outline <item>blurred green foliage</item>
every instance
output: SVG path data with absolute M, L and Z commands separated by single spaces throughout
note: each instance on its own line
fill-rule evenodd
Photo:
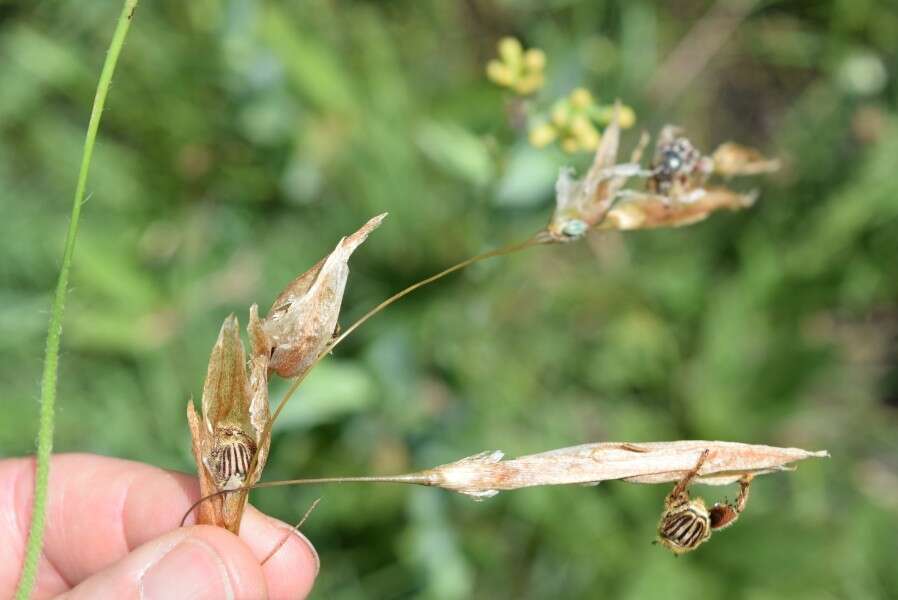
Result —
M 342 320 L 345 326 L 393 291 L 477 252 L 524 237 L 548 220 L 554 176 L 567 157 L 526 147 L 526 133 L 510 126 L 503 93 L 488 83 L 482 69 L 500 35 L 514 34 L 548 52 L 548 100 L 583 83 L 605 102 L 620 97 L 637 109 L 639 129 L 677 121 L 707 150 L 728 138 L 755 145 L 786 160 L 783 172 L 756 183 L 763 191 L 757 207 L 681 230 L 598 236 L 580 244 L 538 249 L 485 263 L 421 291 L 366 324 L 313 374 L 279 421 L 265 478 L 402 472 L 498 447 L 512 455 L 599 440 L 723 439 L 831 450 L 833 458 L 759 480 L 744 518 L 698 551 L 679 560 L 650 544 L 666 489 L 625 484 L 518 491 L 479 504 L 432 489 L 354 486 L 260 490 L 253 502 L 281 518 L 294 521 L 319 494 L 324 500 L 305 528 L 323 556 L 319 597 L 888 598 L 898 594 L 898 253 L 898 4 L 879 0 L 757 3 L 720 48 L 698 43 L 709 62 L 679 91 L 657 85 L 682 79 L 668 58 L 709 11 L 742 10 L 749 2 L 439 1 L 360 2 L 228 0 L 159 1 L 141 5 L 111 92 L 94 160 L 63 340 L 56 450 L 98 452 L 191 471 L 184 402 L 199 395 L 209 352 L 223 317 L 258 301 L 265 308 L 280 288 L 373 214 L 389 210 L 390 218 L 355 255 Z M 89 106 L 118 2 L 0 2 L 0 382 L 0 455 L 28 454 L 33 446 L 44 332 Z M 734 490 L 696 488 L 710 499 Z M 275 402 L 287 386 L 272 386 Z

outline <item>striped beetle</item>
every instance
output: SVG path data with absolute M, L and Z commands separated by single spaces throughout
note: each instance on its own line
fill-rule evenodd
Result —
M 736 521 L 746 505 L 752 476 L 747 475 L 740 480 L 740 492 L 734 504 L 727 502 L 714 504 L 709 511 L 702 498 L 691 499 L 688 493 L 688 487 L 699 474 L 701 468 L 710 450 L 706 449 L 701 455 L 695 467 L 684 476 L 676 485 L 665 500 L 665 508 L 658 526 L 658 541 L 677 555 L 690 552 L 709 539 L 712 531 L 727 527 Z
M 246 480 L 249 467 L 253 455 L 256 449 L 255 443 L 237 427 L 224 425 L 216 428 L 213 438 L 213 444 L 209 459 L 206 465 L 212 475 L 216 485 L 221 490 L 230 490 L 242 487 Z

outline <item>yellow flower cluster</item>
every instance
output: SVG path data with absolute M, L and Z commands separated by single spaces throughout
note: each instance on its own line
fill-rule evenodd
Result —
M 570 154 L 580 151 L 594 151 L 598 146 L 601 137 L 597 126 L 609 123 L 613 117 L 613 107 L 601 106 L 596 104 L 591 93 L 583 88 L 577 88 L 567 97 L 556 102 L 551 111 L 549 120 L 541 122 L 530 130 L 529 141 L 534 147 L 542 148 L 558 140 L 563 151 Z M 635 122 L 635 114 L 632 108 L 625 106 L 620 107 L 619 125 L 623 128 L 631 127 Z
M 497 85 L 508 88 L 518 94 L 526 96 L 535 93 L 544 85 L 544 70 L 546 63 L 546 55 L 542 50 L 535 48 L 524 50 L 519 40 L 512 37 L 503 37 L 498 44 L 499 59 L 490 60 L 486 67 L 486 73 L 488 78 Z

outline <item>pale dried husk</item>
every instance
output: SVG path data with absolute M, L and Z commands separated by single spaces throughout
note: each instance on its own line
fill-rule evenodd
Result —
M 333 252 L 289 284 L 276 299 L 262 323 L 262 327 L 270 345 L 270 357 L 269 368 L 283 378 L 301 377 L 309 370 L 333 337 L 349 272 L 348 259 L 354 251 L 385 218 L 385 213 L 373 218 L 355 233 L 340 240 Z
M 706 449 L 709 453 L 695 481 L 711 485 L 724 485 L 736 482 L 747 475 L 753 476 L 787 470 L 790 464 L 807 458 L 828 456 L 827 451 L 814 451 L 730 442 L 697 440 L 689 441 L 631 443 L 612 442 L 587 444 L 504 460 L 502 451 L 485 452 L 422 472 L 423 483 L 454 491 L 477 498 L 491 497 L 500 491 L 547 485 L 592 484 L 610 480 L 621 480 L 633 483 L 654 484 L 678 481 L 693 468 Z

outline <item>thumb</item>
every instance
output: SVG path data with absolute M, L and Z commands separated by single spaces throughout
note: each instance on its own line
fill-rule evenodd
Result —
M 193 526 L 172 531 L 139 547 L 118 562 L 86 579 L 63 596 L 66 600 L 136 598 L 143 600 L 215 599 L 267 598 L 266 583 L 262 568 L 248 546 L 236 536 L 222 529 L 209 526 Z

